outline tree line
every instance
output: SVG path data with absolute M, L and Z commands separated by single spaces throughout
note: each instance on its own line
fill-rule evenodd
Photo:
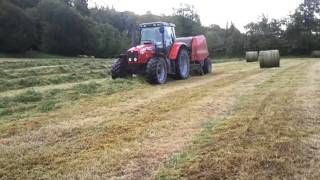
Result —
M 124 12 L 117 11 L 113 8 L 105 7 L 100 7 L 88 8 L 88 0 L 0 0 L 0 53 L 21 53 L 32 50 L 69 56 L 76 56 L 81 54 L 92 55 L 98 57 L 114 57 L 123 52 L 132 45 L 132 42 L 137 42 L 139 37 L 138 30 L 138 25 L 143 22 L 162 21 L 173 22 L 176 26 L 176 30 L 177 36 L 189 36 L 203 34 L 207 37 L 210 53 L 215 56 L 237 56 L 242 55 L 245 51 L 252 50 L 280 49 L 282 54 L 309 54 L 311 50 L 320 49 L 320 5 L 319 0 L 306 0 L 297 7 L 294 13 L 283 19 L 270 19 L 263 14 L 258 21 L 249 23 L 245 27 L 246 33 L 241 33 L 232 22 L 225 27 L 221 27 L 217 25 L 203 26 L 201 23 L 200 18 L 194 7 L 190 5 L 184 4 L 173 10 L 172 15 L 155 15 L 149 12 L 143 15 L 138 15 L 128 11 Z

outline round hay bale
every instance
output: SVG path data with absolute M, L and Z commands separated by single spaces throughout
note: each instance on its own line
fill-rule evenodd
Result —
M 249 62 L 254 62 L 258 60 L 258 51 L 247 51 L 245 57 L 246 61 Z
M 312 50 L 311 56 L 314 57 L 320 57 L 320 50 L 314 50 L 313 52 Z
M 260 68 L 265 68 L 280 67 L 280 55 L 279 50 L 270 50 L 268 51 L 261 51 L 258 59 L 260 63 Z

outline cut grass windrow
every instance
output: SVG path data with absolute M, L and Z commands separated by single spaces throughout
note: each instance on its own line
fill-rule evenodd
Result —
M 113 61 L 109 59 L 58 59 L 39 59 L 35 60 L 31 59 L 21 59 L 17 60 L 11 59 L 1 59 L 0 57 L 0 69 L 6 70 L 20 70 L 34 68 L 44 68 L 54 66 L 65 65 L 69 66 L 70 65 L 80 64 L 83 66 L 87 66 L 94 67 L 101 63 L 112 64 Z
M 21 89 L 31 87 L 41 86 L 45 86 L 55 84 L 59 84 L 75 82 L 84 81 L 92 79 L 105 78 L 109 75 L 108 74 L 105 70 L 100 70 L 98 71 L 87 71 L 79 72 L 68 74 L 57 74 L 46 76 L 34 76 L 8 80 L 0 79 L 0 92 L 4 92 L 5 91 Z
M 94 101 L 101 106 L 105 108 L 110 108 L 118 104 L 120 104 L 124 109 L 129 108 L 128 104 L 143 104 L 152 97 L 157 98 L 173 92 L 187 88 L 190 88 L 205 84 L 212 81 L 226 78 L 226 76 L 231 74 L 236 71 L 237 72 L 242 72 L 247 68 L 253 69 L 252 67 L 248 67 L 244 64 L 240 64 L 228 63 L 230 64 L 218 65 L 217 66 L 222 66 L 221 70 L 218 70 L 214 73 L 213 78 L 194 77 L 191 82 L 186 84 L 184 81 L 175 81 L 168 84 L 166 89 L 161 88 L 157 88 L 157 91 L 151 91 L 150 88 L 146 88 L 144 81 L 140 78 L 133 80 L 128 80 L 120 79 L 113 82 L 106 81 L 100 80 L 93 80 L 97 83 L 106 85 L 106 89 L 102 88 L 104 92 L 108 95 L 115 93 L 115 96 L 108 96 L 107 101 L 100 97 L 101 93 L 95 94 L 99 96 Z M 2 129 L 6 129 L 11 133 L 19 131 L 19 126 L 20 121 L 23 125 L 27 125 L 29 127 L 37 127 L 39 126 L 32 126 L 35 124 L 41 124 L 47 122 L 48 120 L 47 116 L 43 116 L 45 117 L 39 119 L 35 118 L 19 119 L 19 122 L 14 121 L 4 128 Z M 35 87 L 34 90 L 42 93 L 51 92 L 49 91 L 67 92 L 78 84 L 76 83 L 70 83 L 72 84 L 39 87 Z M 17 90 L 15 91 L 10 91 L 10 93 L 2 93 L 4 98 L 9 97 L 13 98 L 26 91 Z M 95 106 L 91 106 L 86 107 L 86 112 L 92 112 L 92 116 L 99 116 L 100 114 L 95 111 Z M 70 110 L 70 116 L 76 112 L 78 112 L 74 114 L 81 114 L 82 110 L 77 107 Z M 54 117 L 55 121 L 60 120 L 65 120 L 71 117 L 65 115 L 61 117 L 59 112 L 59 117 Z M 137 87 L 141 87 L 143 85 L 142 87 L 134 91 L 128 91 L 136 88 Z M 20 127 L 25 130 L 31 130 L 28 128 Z M 87 85 L 90 81 L 88 82 L 82 82 Z M 122 93 L 118 93 L 122 91 L 126 91 Z M 7 117 L 7 119 L 11 121 L 11 119 Z M 9 128 L 12 124 L 13 128 Z M 170 85 L 176 85 L 173 87 Z M 69 101 L 63 100 L 65 102 Z M 28 124 L 30 121 L 30 126 Z
M 23 118 L 36 116 L 40 113 L 46 113 L 50 111 L 55 110 L 62 107 L 67 107 L 73 104 L 77 103 L 82 99 L 89 99 L 102 94 L 111 95 L 117 92 L 120 92 L 134 88 L 144 83 L 143 81 L 135 80 L 129 80 L 119 79 L 111 82 L 107 80 L 99 81 L 93 81 L 86 83 L 79 83 L 75 84 L 69 88 L 59 89 L 51 89 L 43 91 L 38 91 L 34 89 L 29 89 L 22 93 L 7 97 L 6 96 L 2 97 L 0 95 L 0 124 L 9 122 L 10 120 L 16 127 L 18 120 Z M 1 131 L 1 125 L 0 128 Z
M 0 74 L 1 80 L 9 80 L 18 79 L 22 77 L 24 78 L 31 77 L 38 77 L 51 76 L 65 74 L 70 74 L 79 72 L 83 73 L 98 72 L 105 71 L 110 68 L 106 65 L 101 63 L 102 64 L 97 67 L 92 68 L 88 66 L 83 66 L 79 64 L 71 65 L 73 66 L 67 65 L 51 66 L 32 68 L 25 69 L 21 70 L 10 70 L 4 71 L 6 70 L 0 70 Z

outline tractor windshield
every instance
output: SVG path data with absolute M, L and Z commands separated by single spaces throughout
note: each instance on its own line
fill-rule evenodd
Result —
M 148 28 L 142 28 L 141 33 L 141 44 L 151 43 L 156 45 L 158 48 L 162 48 L 163 47 L 162 42 L 162 34 L 160 32 L 160 27 L 150 27 Z

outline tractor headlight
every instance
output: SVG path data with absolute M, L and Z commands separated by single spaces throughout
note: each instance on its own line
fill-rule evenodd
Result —
M 136 61 L 137 63 L 137 58 L 136 57 L 133 59 L 135 63 Z

